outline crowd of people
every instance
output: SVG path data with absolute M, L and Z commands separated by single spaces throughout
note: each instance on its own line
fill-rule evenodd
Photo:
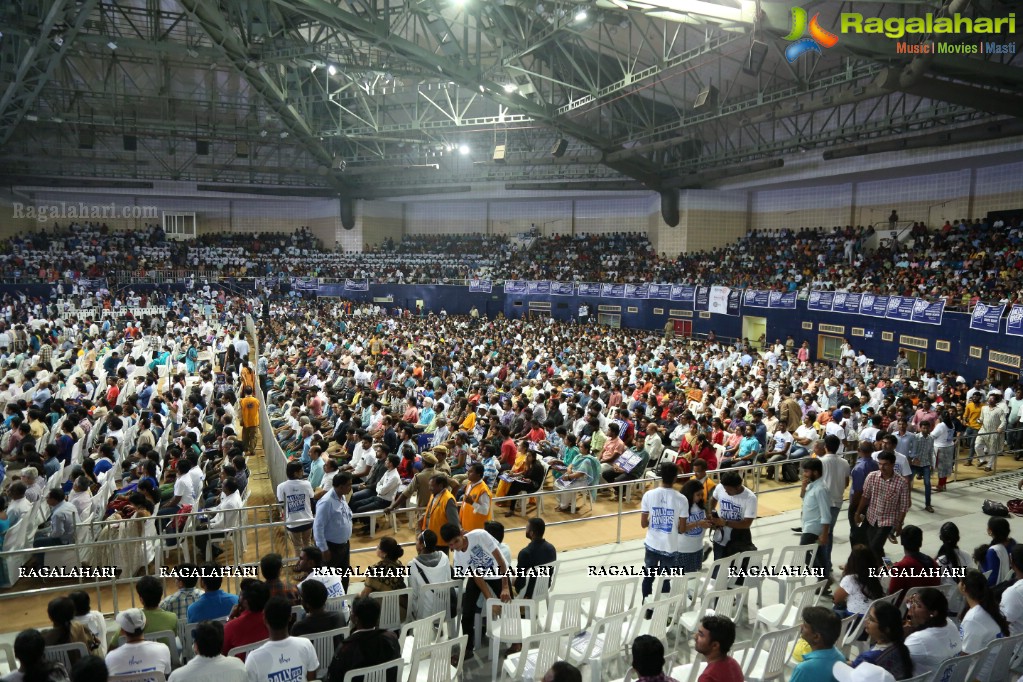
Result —
M 164 542 L 173 543 L 183 514 L 203 508 L 200 545 L 218 557 L 226 534 L 237 525 L 260 420 L 256 385 L 264 392 L 269 425 L 289 461 L 276 493 L 302 581 L 292 588 L 281 556 L 262 557 L 263 580 L 241 584 L 241 595 L 227 595 L 213 577 L 182 583 L 165 599 L 159 581 L 138 581 L 142 609 L 121 611 L 115 619 L 126 644 L 107 650 L 105 667 L 114 675 L 144 654 L 165 672 L 163 645 L 144 641 L 144 634 L 196 622 L 197 665 L 252 679 L 273 679 L 273 659 L 284 653 L 312 671 L 322 664 L 295 635 L 327 631 L 338 622 L 322 605 L 349 592 L 349 579 L 315 569 L 348 569 L 352 534 L 368 531 L 363 513 L 418 507 L 423 513 L 408 579 L 368 579 L 359 595 L 416 586 L 406 610 L 425 614 L 437 604 L 419 599 L 457 567 L 489 567 L 497 577 L 513 564 L 495 510 L 514 516 L 552 476 L 563 514 L 575 510 L 580 490 L 600 483 L 627 484 L 652 471 L 662 484 L 642 497 L 647 565 L 703 569 L 709 550 L 721 561 L 751 547 L 758 505 L 748 477 L 803 480 L 802 544 L 818 547 L 813 562 L 831 576 L 834 531 L 847 494 L 851 553 L 834 581 L 833 598 L 842 615 L 869 616 L 874 647 L 860 657 L 904 679 L 937 666 L 941 655 L 982 649 L 993 637 L 986 613 L 1002 632 L 1023 632 L 1023 612 L 1009 583 L 1023 562 L 1004 519 L 989 525 L 992 542 L 970 554 L 958 548 L 958 529 L 946 523 L 935 557 L 924 554 L 921 530 L 906 522 L 916 477 L 923 481 L 922 509 L 933 513 L 932 478 L 945 490 L 957 441 L 978 465 L 991 468 L 1006 446 L 1018 451 L 1023 389 L 928 372 L 910 378 L 903 364 L 882 371 L 846 343 L 839 363 L 813 362 L 807 344 L 777 343 L 760 352 L 741 340 L 733 346 L 633 330 L 583 327 L 555 321 L 422 315 L 375 306 L 275 299 L 265 304 L 225 296 L 215 305 L 199 294 L 173 299 L 165 319 L 46 320 L 44 309 L 10 299 L 0 335 L 2 426 L 0 445 L 7 488 L 0 530 L 9 531 L 40 498 L 50 507 L 49 529 L 32 540 L 41 553 L 74 543 L 76 522 L 96 506 L 94 497 L 111 475 L 123 475 L 101 512 L 105 518 L 155 518 Z M 950 605 L 940 582 L 891 581 L 885 591 L 927 586 L 909 604 L 910 625 L 905 629 L 873 601 L 881 594 L 869 570 L 881 570 L 884 542 L 897 537 L 907 552 L 901 566 L 940 565 L 989 572 L 982 582 L 969 570 L 956 585 L 963 603 Z M 53 631 L 22 633 L 19 660 L 32 667 L 38 646 L 82 641 L 96 654 L 106 637 L 87 602 L 50 603 Z M 367 662 L 366 651 L 393 651 L 378 625 L 372 599 L 351 603 L 352 636 L 340 644 L 329 666 L 331 681 Z M 530 582 L 480 578 L 467 581 L 459 619 L 470 656 L 481 600 L 531 593 Z M 805 655 L 795 675 L 808 676 L 833 655 L 839 613 L 805 611 Z M 721 672 L 704 680 L 735 680 L 727 624 L 703 620 L 695 645 Z M 540 513 L 528 520 L 529 545 L 518 555 L 517 568 L 535 568 L 557 560 Z M 400 566 L 404 549 L 385 536 L 376 548 L 381 570 Z M 264 640 L 241 668 L 217 657 L 234 647 Z M 243 313 L 260 314 L 257 358 L 240 326 Z M 967 607 L 957 644 L 947 618 Z M 301 601 L 310 620 L 291 624 L 291 607 Z M 71 466 L 66 486 L 46 485 Z M 1001 611 L 989 607 L 994 594 L 1001 594 Z M 206 622 L 234 615 L 222 628 Z M 75 445 L 89 443 L 76 462 Z M 624 493 L 610 486 L 598 495 Z
M 931 300 L 945 299 L 949 308 L 968 309 L 979 301 L 1015 303 L 1023 299 L 1023 231 L 1017 221 L 1004 222 L 980 218 L 957 220 L 932 230 L 919 223 L 900 238 L 873 249 L 865 248 L 873 226 L 754 230 L 733 243 L 705 252 L 657 254 L 645 233 L 624 233 L 536 236 L 525 253 L 514 247 L 507 237 L 490 235 L 406 235 L 399 241 L 388 239 L 359 253 L 325 251 L 306 228 L 291 234 L 204 235 L 193 242 L 167 241 L 158 225 L 134 232 L 114 232 L 101 225 L 70 225 L 67 229 L 13 236 L 0 246 L 0 275 L 12 280 L 52 282 L 85 278 L 102 277 L 111 269 L 150 274 L 166 271 L 204 271 L 222 276 L 283 278 L 297 276 L 404 283 L 422 283 L 476 278 L 600 282 L 649 282 L 726 285 L 734 287 L 802 292 L 819 289 L 919 297 Z M 766 250 L 775 258 L 761 258 Z

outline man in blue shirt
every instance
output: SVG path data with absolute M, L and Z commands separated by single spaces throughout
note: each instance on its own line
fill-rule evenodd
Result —
M 836 682 L 832 670 L 836 662 L 845 662 L 845 657 L 835 646 L 841 630 L 841 619 L 830 608 L 817 606 L 803 608 L 802 617 L 803 621 L 800 627 L 800 635 L 810 645 L 812 650 L 804 656 L 803 661 L 796 666 L 789 682 Z
M 137 397 L 137 405 L 140 410 L 147 410 L 149 407 L 149 403 L 154 391 L 154 381 L 153 376 L 149 375 L 145 377 L 144 384 L 138 392 Z
M 865 542 L 866 538 L 859 527 L 855 522 L 855 516 L 862 494 L 865 480 L 868 474 L 879 469 L 879 464 L 873 459 L 874 443 L 862 442 L 858 445 L 857 460 L 850 472 L 851 479 L 849 512 L 850 534 L 850 543 Z
M 200 584 L 205 593 L 187 608 L 187 623 L 193 623 L 216 619 L 229 615 L 233 608 L 238 602 L 238 596 L 221 591 L 223 579 L 219 573 L 223 569 L 215 564 L 205 564 L 198 569 L 202 572 Z
M 822 480 L 823 466 L 819 459 L 810 458 L 803 461 L 802 465 L 803 481 L 802 500 L 802 531 L 800 545 L 818 544 L 818 549 L 813 564 L 816 569 L 826 570 L 825 550 L 831 530 L 830 493 Z
M 323 554 L 323 559 L 327 565 L 335 568 L 348 569 L 350 565 L 350 540 L 352 532 L 352 513 L 345 498 L 351 491 L 353 485 L 350 472 L 339 471 L 332 480 L 332 491 L 321 498 L 317 503 L 313 527 L 313 538 L 316 546 Z M 342 579 L 346 592 L 350 581 L 346 574 Z

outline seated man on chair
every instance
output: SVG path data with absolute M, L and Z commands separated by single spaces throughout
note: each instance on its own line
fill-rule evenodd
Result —
M 65 496 L 62 489 L 52 489 L 47 493 L 46 500 L 47 505 L 51 507 L 50 528 L 44 533 L 37 534 L 33 542 L 33 547 L 56 547 L 73 544 L 75 540 L 75 530 L 78 518 L 77 511 L 73 504 L 65 500 Z M 44 553 L 39 553 L 35 555 L 35 567 L 40 569 L 44 564 Z
M 350 671 L 384 663 L 401 658 L 401 650 L 395 633 L 378 628 L 381 611 L 381 601 L 368 597 L 360 597 L 354 601 L 351 614 L 351 633 L 337 648 L 329 667 L 328 682 L 344 682 L 345 675 Z M 395 671 L 388 674 L 388 682 L 397 682 L 397 675 Z
M 203 522 L 199 524 L 198 530 L 206 530 L 210 533 L 196 536 L 196 544 L 200 552 L 205 555 L 207 545 L 215 539 L 223 539 L 226 531 L 240 527 L 240 520 L 241 498 L 236 480 L 232 477 L 224 480 L 221 503 L 206 510 L 208 516 L 213 518 L 207 522 Z M 224 551 L 214 544 L 212 551 L 214 557 L 219 556 Z

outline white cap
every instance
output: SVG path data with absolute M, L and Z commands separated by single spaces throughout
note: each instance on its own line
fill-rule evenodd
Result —
M 146 624 L 146 617 L 142 610 L 137 608 L 131 608 L 121 612 L 116 615 L 115 620 L 120 629 L 128 633 L 137 634 L 145 628 Z
M 886 670 L 876 665 L 864 662 L 854 668 L 843 662 L 836 662 L 833 667 L 832 674 L 837 682 L 895 682 L 894 676 Z

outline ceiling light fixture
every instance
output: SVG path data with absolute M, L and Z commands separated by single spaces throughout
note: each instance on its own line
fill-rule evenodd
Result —
M 107 47 L 111 50 L 113 51 L 118 49 L 118 46 L 116 42 L 112 41 L 111 41 L 107 43 Z
M 588 18 L 588 14 L 585 9 L 581 9 L 574 16 L 575 23 L 580 23 L 585 22 Z
M 504 92 L 509 94 L 514 93 L 517 89 L 517 85 L 513 83 L 508 83 L 503 86 Z
M 464 156 L 469 154 L 471 152 L 471 148 L 466 144 L 461 144 L 458 149 L 460 154 Z
M 335 76 L 337 72 L 337 71 L 336 67 L 332 64 L 328 66 L 328 72 L 330 76 Z

